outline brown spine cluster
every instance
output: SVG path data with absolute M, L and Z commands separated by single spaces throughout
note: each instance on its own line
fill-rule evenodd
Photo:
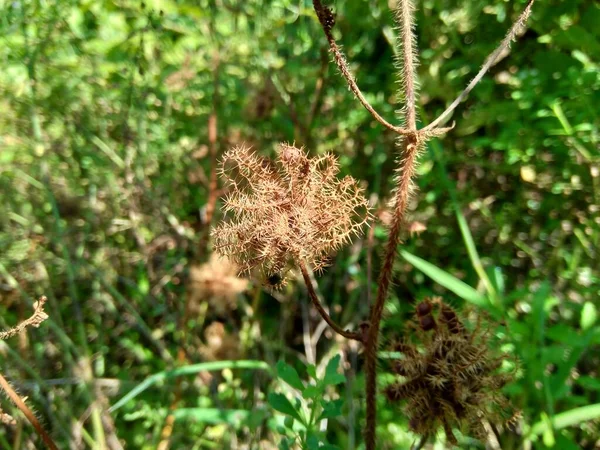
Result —
M 281 143 L 277 150 L 277 159 L 273 161 L 263 158 L 245 147 L 239 147 L 225 153 L 221 167 L 221 175 L 225 180 L 230 193 L 224 200 L 224 210 L 230 220 L 222 223 L 213 230 L 217 253 L 228 256 L 246 272 L 255 267 L 261 267 L 270 284 L 281 284 L 287 267 L 306 262 L 318 270 L 326 265 L 330 254 L 350 242 L 368 220 L 367 202 L 357 182 L 352 177 L 337 178 L 339 167 L 336 158 L 331 154 L 310 158 L 303 149 Z
M 411 430 L 423 436 L 432 436 L 440 427 L 444 429 L 449 444 L 457 445 L 453 427 L 483 439 L 485 432 L 482 424 L 484 420 L 494 421 L 504 416 L 510 416 L 508 402 L 499 390 L 512 379 L 511 375 L 499 371 L 503 358 L 492 355 L 489 349 L 488 336 L 477 331 L 469 331 L 452 308 L 439 299 L 428 300 L 418 304 L 415 311 L 417 334 L 421 339 L 421 346 L 408 342 L 402 342 L 395 345 L 394 350 L 403 354 L 403 358 L 393 362 L 392 370 L 400 379 L 387 387 L 384 392 L 390 402 L 405 402 L 404 408 Z

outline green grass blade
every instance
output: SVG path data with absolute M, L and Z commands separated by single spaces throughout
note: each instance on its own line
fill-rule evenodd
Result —
M 408 262 L 432 279 L 432 280 L 448 289 L 466 301 L 480 307 L 489 309 L 491 305 L 486 297 L 470 286 L 447 272 L 428 262 L 404 250 L 400 250 L 401 256 Z
M 574 426 L 584 422 L 600 418 L 600 403 L 577 408 L 555 415 L 550 421 L 554 430 L 559 430 L 570 426 Z M 548 430 L 549 425 L 548 421 L 542 420 L 533 425 L 529 433 L 529 437 L 539 436 Z
M 203 408 L 182 408 L 174 411 L 173 415 L 176 421 L 185 420 L 190 420 L 214 425 L 226 423 L 230 425 L 237 426 L 248 419 L 254 412 L 249 410 L 233 409 Z
M 477 249 L 471 232 L 458 200 L 455 187 L 452 183 L 448 175 L 442 155 L 442 147 L 438 140 L 433 140 L 430 144 L 430 150 L 439 170 L 441 179 L 449 193 L 451 202 L 468 255 L 472 265 L 481 281 L 486 289 L 494 306 L 500 306 L 498 303 L 498 295 L 494 286 L 485 270 Z
M 180 376 L 195 374 L 202 371 L 214 371 L 226 369 L 244 369 L 265 370 L 271 373 L 272 369 L 267 363 L 261 361 L 247 360 L 242 360 L 238 361 L 219 361 L 202 363 L 190 365 L 167 371 L 157 373 L 147 378 L 124 396 L 109 409 L 110 413 L 115 411 L 153 385 L 163 380 Z

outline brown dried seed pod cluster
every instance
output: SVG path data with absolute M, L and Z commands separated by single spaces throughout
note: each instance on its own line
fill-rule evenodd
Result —
M 483 420 L 493 421 L 511 416 L 508 400 L 501 394 L 501 388 L 512 379 L 512 375 L 499 372 L 503 357 L 493 356 L 489 348 L 489 336 L 479 331 L 480 327 L 473 331 L 469 331 L 452 308 L 438 299 L 428 299 L 416 306 L 416 326 L 422 342 L 422 347 L 406 342 L 394 344 L 394 350 L 403 354 L 403 359 L 395 360 L 392 365 L 393 372 L 404 378 L 386 387 L 385 394 L 390 402 L 405 402 L 404 411 L 408 417 L 411 430 L 423 436 L 434 435 L 440 427 L 444 429 L 448 442 L 454 446 L 457 442 L 452 430 L 458 428 L 479 438 L 484 438 Z
M 190 312 L 195 313 L 200 312 L 200 305 L 205 302 L 208 302 L 214 312 L 220 316 L 225 316 L 237 308 L 237 303 L 238 295 L 246 290 L 248 286 L 248 280 L 237 276 L 238 271 L 238 267 L 228 259 L 213 254 L 208 262 L 204 264 L 192 266 L 190 270 L 188 288 L 189 303 Z
M 310 158 L 303 150 L 287 144 L 279 144 L 277 151 L 277 159 L 273 161 L 264 158 L 245 147 L 238 147 L 225 153 L 220 170 L 230 192 L 225 199 L 223 209 L 230 219 L 222 223 L 213 230 L 216 251 L 231 258 L 246 272 L 256 267 L 261 267 L 266 277 L 284 277 L 288 267 L 295 262 L 304 261 L 312 265 L 318 270 L 325 266 L 329 255 L 351 241 L 352 237 L 360 233 L 362 227 L 368 220 L 367 202 L 356 180 L 348 176 L 341 179 L 337 178 L 339 167 L 336 158 L 331 154 Z

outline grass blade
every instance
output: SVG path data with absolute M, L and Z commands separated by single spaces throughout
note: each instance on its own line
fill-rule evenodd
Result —
M 480 307 L 489 309 L 491 305 L 486 297 L 470 286 L 447 272 L 428 262 L 404 250 L 400 250 L 401 256 L 408 262 L 421 271 L 437 283 L 448 289 L 466 301 Z
M 584 422 L 600 418 L 600 403 L 590 405 L 573 409 L 556 415 L 550 419 L 551 424 L 554 430 L 559 430 L 570 426 L 574 426 Z M 548 421 L 542 420 L 533 425 L 529 433 L 529 438 L 543 434 L 548 430 L 549 425 Z
M 222 361 L 208 362 L 190 365 L 167 371 L 157 373 L 147 378 L 124 396 L 109 409 L 109 412 L 113 412 L 120 408 L 128 402 L 156 383 L 163 380 L 180 376 L 194 374 L 203 371 L 214 371 L 226 369 L 245 369 L 264 370 L 271 373 L 272 369 L 267 363 L 261 361 L 247 360 L 241 360 L 239 361 Z

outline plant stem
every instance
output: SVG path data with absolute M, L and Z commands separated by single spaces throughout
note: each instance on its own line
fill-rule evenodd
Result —
M 375 450 L 376 438 L 376 427 L 377 359 L 378 341 L 383 310 L 393 275 L 393 266 L 397 253 L 397 248 L 400 243 L 400 234 L 409 202 L 419 149 L 426 144 L 416 129 L 416 91 L 415 70 L 416 64 L 415 57 L 413 29 L 413 7 L 410 0 L 399 0 L 396 11 L 396 19 L 400 26 L 401 68 L 401 73 L 403 96 L 406 102 L 404 112 L 405 118 L 410 134 L 399 139 L 400 153 L 400 169 L 397 181 L 394 210 L 379 279 L 376 301 L 372 306 L 365 348 L 366 398 L 366 415 L 365 442 L 367 450 Z
M 35 416 L 22 399 L 14 390 L 7 380 L 0 373 L 0 386 L 6 393 L 16 406 L 25 416 L 32 425 L 47 447 L 53 450 L 58 450 L 58 448 L 50 436 L 43 428 Z
M 358 340 L 362 342 L 362 335 L 359 333 L 347 331 L 333 321 L 322 305 L 316 293 L 307 269 L 306 264 L 301 260 L 299 264 L 307 289 L 310 298 L 313 304 L 323 319 L 335 332 L 348 339 Z
M 497 63 L 504 52 L 509 47 L 511 42 L 515 40 L 520 30 L 522 30 L 528 20 L 533 4 L 535 0 L 529 0 L 524 10 L 511 27 L 507 34 L 496 49 L 490 54 L 477 74 L 464 90 L 450 105 L 442 114 L 427 126 L 423 130 L 431 130 L 446 121 L 457 106 L 465 99 L 470 92 L 479 82 L 490 68 Z
M 331 30 L 335 22 L 334 16 L 331 10 L 322 4 L 320 0 L 313 0 L 313 4 L 315 11 L 324 31 L 334 58 L 334 60 L 343 76 L 346 80 L 350 89 L 363 106 L 372 116 L 375 120 L 385 127 L 401 135 L 411 132 L 404 128 L 395 126 L 388 122 L 381 116 L 377 112 L 368 102 L 360 90 L 353 75 L 350 71 L 344 56 L 336 42 Z
M 413 176 L 415 172 L 417 156 L 420 145 L 415 134 L 402 139 L 403 166 L 397 181 L 397 188 L 394 212 L 379 278 L 377 297 L 371 309 L 368 331 L 365 348 L 366 400 L 366 417 L 365 440 L 367 450 L 375 450 L 376 410 L 376 382 L 378 341 L 382 314 L 392 278 L 393 270 L 393 264 L 397 254 L 397 248 L 400 243 L 400 232 L 402 228 L 409 200 Z

